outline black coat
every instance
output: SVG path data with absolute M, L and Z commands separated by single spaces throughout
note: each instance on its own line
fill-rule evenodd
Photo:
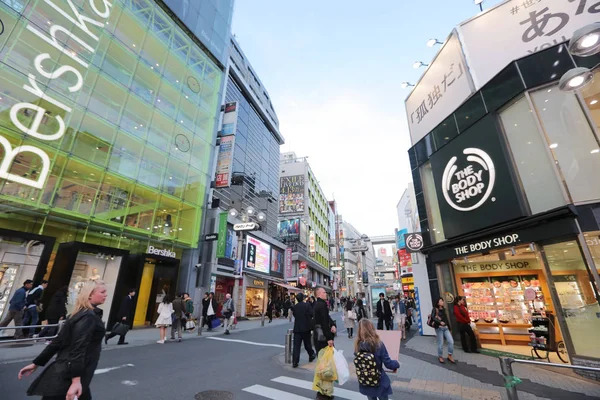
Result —
M 294 333 L 303 333 L 311 331 L 311 323 L 313 316 L 312 308 L 309 304 L 304 302 L 300 302 L 292 307 L 292 310 L 295 321 L 294 324 Z
M 331 331 L 332 321 L 329 315 L 329 309 L 326 302 L 319 298 L 314 305 L 314 319 L 315 325 L 320 325 L 322 329 L 327 341 L 334 340 L 334 335 Z
M 53 296 L 50 301 L 49 305 L 46 312 L 46 318 L 50 321 L 59 321 L 61 317 L 65 319 L 67 312 L 66 304 L 67 302 L 67 294 L 63 291 L 57 291 Z
M 207 316 L 207 313 L 210 302 L 209 298 L 203 298 L 202 301 L 202 316 L 205 317 Z
M 36 366 L 44 366 L 57 354 L 56 360 L 52 363 L 36 378 L 27 391 L 28 395 L 47 396 L 65 396 L 71 384 L 71 378 L 80 377 L 84 394 L 88 390 L 98 363 L 102 346 L 101 344 L 105 334 L 105 329 L 101 318 L 102 310 L 96 307 L 95 309 L 82 311 L 69 318 L 57 337 L 47 346 L 33 362 Z
M 390 319 L 393 315 L 389 301 L 384 299 L 383 302 L 383 310 L 382 308 L 381 301 L 380 299 L 377 303 L 377 317 L 380 318 Z
M 120 323 L 125 316 L 126 320 L 126 322 L 131 323 L 133 318 L 132 317 L 133 312 L 134 308 L 134 300 L 128 295 L 127 294 L 122 301 L 119 311 L 118 316 L 118 317 Z

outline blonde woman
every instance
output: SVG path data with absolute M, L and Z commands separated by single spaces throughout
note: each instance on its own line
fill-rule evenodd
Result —
M 107 297 L 107 290 L 104 282 L 99 280 L 87 282 L 83 285 L 76 299 L 73 313 L 68 317 L 63 327 L 56 338 L 50 343 L 32 363 L 21 369 L 18 375 L 19 379 L 29 376 L 40 366 L 45 366 L 56 353 L 56 360 L 49 365 L 35 380 L 28 389 L 27 394 L 32 395 L 43 396 L 42 400 L 87 400 L 91 399 L 90 385 L 100 357 L 101 344 L 105 334 L 105 328 L 102 319 L 102 310 L 97 307 L 104 303 Z
M 174 309 L 173 310 L 173 305 L 168 295 L 165 295 L 162 302 L 159 304 L 158 311 L 159 315 L 157 319 L 156 324 L 160 331 L 160 340 L 156 343 L 163 344 L 166 342 L 167 328 L 172 325 Z

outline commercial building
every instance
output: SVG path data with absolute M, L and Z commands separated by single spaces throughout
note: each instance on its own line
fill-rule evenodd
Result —
M 215 293 L 216 300 L 222 304 L 227 293 L 232 294 L 237 303 L 238 315 L 245 317 L 256 317 L 263 314 L 269 297 L 280 299 L 286 293 L 295 289 L 284 285 L 284 260 L 286 245 L 275 239 L 278 233 L 280 145 L 285 141 L 279 130 L 279 123 L 267 90 L 234 37 L 229 42 L 229 60 L 225 94 L 225 104 L 219 136 L 216 174 L 208 218 L 204 230 L 204 235 L 216 235 L 217 240 L 204 242 L 200 279 L 198 286 Z M 234 225 L 243 223 L 258 224 L 244 231 L 234 230 Z
M 300 158 L 293 152 L 281 153 L 280 176 L 279 219 L 279 238 L 292 248 L 292 266 L 291 275 L 285 277 L 290 281 L 295 282 L 300 288 L 313 289 L 319 285 L 324 287 L 331 293 L 329 248 L 330 240 L 329 232 L 330 217 L 329 204 L 308 162 L 306 157 Z
M 183 285 L 196 262 L 191 255 L 197 246 L 208 184 L 212 179 L 211 164 L 225 68 L 196 35 L 171 15 L 164 3 L 146 0 L 70 3 L 37 0 L 0 2 L 0 206 L 0 315 L 19 283 L 28 278 L 49 280 L 45 301 L 60 287 L 69 287 L 69 312 L 82 283 L 99 278 L 107 282 L 109 297 L 104 306 L 104 320 L 112 321 L 122 298 L 131 286 L 138 291 L 134 325 L 146 325 L 155 322 L 157 303 Z M 222 18 L 229 22 L 232 1 L 222 1 L 228 6 Z
M 528 355 L 531 348 L 540 356 L 559 349 L 576 364 L 600 365 L 600 352 L 595 335 L 600 328 L 599 284 L 600 252 L 600 185 L 596 184 L 600 163 L 600 81 L 597 9 L 561 1 L 549 0 L 513 10 L 511 2 L 505 2 L 463 23 L 450 35 L 406 102 L 413 146 L 409 151 L 421 227 L 426 242 L 423 250 L 437 275 L 440 294 L 450 302 L 457 295 L 465 295 L 484 345 L 501 345 Z M 558 25 L 535 30 L 537 15 L 555 19 Z
M 347 221 L 342 221 L 340 225 L 341 229 L 340 234 L 344 244 L 341 249 L 343 255 L 341 259 L 346 281 L 346 289 L 342 288 L 341 296 L 359 297 L 366 293 L 365 285 L 372 283 L 377 282 L 375 251 L 371 243 L 367 242 L 360 249 L 356 241 L 360 240 L 362 235 L 352 224 Z

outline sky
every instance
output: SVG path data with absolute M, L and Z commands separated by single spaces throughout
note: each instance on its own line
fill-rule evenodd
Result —
M 412 178 L 407 152 L 411 145 L 405 111 L 404 102 L 410 91 L 399 86 L 405 81 L 416 83 L 425 69 L 413 69 L 414 61 L 431 62 L 440 47 L 428 48 L 425 43 L 432 37 L 444 41 L 457 24 L 476 15 L 480 9 L 470 0 L 379 0 L 375 2 L 360 0 L 236 0 L 232 30 L 250 63 L 269 93 L 280 123 L 280 130 L 286 141 L 280 151 L 294 151 L 298 157 L 308 156 L 308 161 L 326 196 L 337 201 L 339 214 L 360 231 L 370 236 L 391 235 L 398 226 L 396 206 Z M 502 1 L 488 0 L 484 2 L 484 10 Z

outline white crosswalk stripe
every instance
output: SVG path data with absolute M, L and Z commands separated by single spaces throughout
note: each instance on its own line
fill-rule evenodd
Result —
M 311 397 L 305 397 L 278 389 L 273 388 L 261 385 L 255 385 L 242 389 L 243 391 L 255 394 L 262 397 L 275 400 L 305 400 L 314 399 L 315 393 L 312 389 L 312 381 L 302 380 L 285 376 L 281 376 L 276 378 L 272 379 L 273 382 L 294 387 L 294 388 L 303 389 L 303 395 L 306 390 L 306 395 Z M 335 399 L 358 400 L 364 400 L 365 396 L 357 392 L 341 388 L 336 386 L 334 390 Z

